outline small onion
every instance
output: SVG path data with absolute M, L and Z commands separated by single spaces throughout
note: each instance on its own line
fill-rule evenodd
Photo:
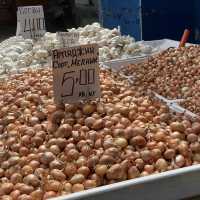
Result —
M 129 168 L 128 171 L 128 179 L 133 179 L 140 176 L 140 172 L 136 166 L 133 166 Z
M 33 168 L 29 165 L 25 165 L 21 170 L 22 175 L 25 176 L 29 174 L 32 174 L 33 172 Z
M 76 160 L 79 158 L 79 152 L 75 149 L 70 149 L 67 153 L 67 157 L 69 161 Z
M 89 168 L 85 166 L 81 166 L 77 171 L 77 173 L 82 174 L 83 174 L 85 178 L 89 175 L 90 171 L 90 169 Z
M 117 138 L 114 140 L 114 144 L 122 148 L 125 148 L 128 144 L 127 140 L 124 138 L 119 138 L 121 137 Z
M 183 124 L 179 122 L 172 122 L 170 125 L 171 130 L 173 131 L 184 132 L 185 130 L 185 128 Z
M 9 194 L 12 192 L 14 185 L 11 183 L 3 183 L 2 185 L 1 183 L 0 190 L 0 194 L 8 195 Z
M 34 187 L 29 185 L 23 184 L 19 187 L 20 192 L 23 194 L 27 194 L 27 195 L 34 191 Z
M 88 189 L 95 188 L 97 185 L 95 180 L 85 180 L 83 184 L 85 189 Z
M 72 187 L 72 192 L 79 192 L 84 190 L 84 188 L 83 184 L 81 184 L 77 183 L 78 184 L 74 184 Z
M 192 125 L 192 130 L 194 134 L 200 134 L 200 123 L 196 122 L 195 121 Z
M 71 163 L 67 163 L 65 168 L 64 171 L 65 175 L 68 175 L 66 176 L 71 177 L 76 174 L 77 170 L 77 168 L 75 164 Z
M 46 152 L 42 154 L 40 161 L 44 164 L 48 164 L 55 159 L 55 157 L 53 153 L 51 152 Z
M 100 164 L 107 165 L 114 164 L 116 161 L 112 156 L 108 155 L 104 155 L 100 158 L 99 163 Z
M 143 160 L 139 158 L 135 160 L 135 164 L 138 169 L 141 170 L 143 169 L 145 165 Z
M 64 181 L 66 178 L 65 174 L 60 170 L 58 169 L 52 169 L 50 173 L 51 173 L 52 177 L 56 180 L 60 181 Z
M 107 169 L 107 165 L 96 165 L 95 172 L 96 174 L 100 176 L 104 176 L 107 172 L 108 168 Z
M 70 183 L 73 184 L 82 183 L 85 179 L 84 175 L 80 174 L 76 174 L 70 179 Z
M 130 143 L 131 145 L 136 146 L 144 147 L 146 145 L 146 141 L 144 137 L 139 135 L 137 136 L 136 136 L 132 138 L 131 137 Z
M 22 182 L 23 177 L 22 176 L 20 173 L 15 173 L 11 175 L 10 179 L 13 184 L 16 184 Z
M 155 170 L 153 165 L 145 165 L 144 167 L 144 171 L 148 172 L 150 174 L 154 173 L 154 169 Z
M 31 200 L 32 199 L 31 196 L 30 196 L 26 194 L 23 194 L 19 196 L 18 199 L 19 200 Z
M 197 154 L 194 154 L 192 158 L 193 158 L 193 161 L 200 162 L 200 154 L 199 153 L 195 153 Z
M 34 170 L 40 166 L 40 162 L 35 160 L 32 160 L 29 164 L 32 168 Z
M 143 161 L 147 162 L 151 160 L 152 158 L 152 156 L 151 151 L 147 150 L 144 150 L 140 152 L 141 157 Z
M 156 164 L 156 168 L 160 171 L 162 172 L 167 170 L 168 164 L 166 160 L 161 158 L 157 160 L 155 166 Z
M 49 191 L 45 193 L 43 199 L 44 200 L 48 200 L 46 199 L 52 198 L 58 196 L 55 194 L 57 193 L 53 191 Z
M 33 191 L 30 195 L 32 199 L 42 200 L 43 198 L 43 194 L 44 192 L 40 189 L 36 189 L 38 190 Z
M 134 126 L 133 131 L 134 136 L 143 136 L 143 138 L 146 134 L 146 130 L 144 128 L 140 127 L 135 127 Z
M 181 155 L 177 155 L 175 158 L 175 164 L 179 167 L 183 167 L 185 164 L 185 158 Z
M 87 117 L 85 120 L 85 125 L 90 128 L 92 127 L 96 120 L 94 119 L 96 118 L 91 117 Z
M 61 152 L 60 149 L 57 145 L 52 145 L 51 147 L 50 145 L 49 151 L 53 153 L 55 155 L 61 154 L 59 153 Z
M 188 152 L 189 147 L 186 142 L 186 145 L 185 143 L 181 143 L 177 146 L 179 147 L 177 148 L 180 154 L 182 154 L 184 156 L 188 156 L 189 152 L 189 150 Z
M 161 158 L 162 154 L 161 150 L 156 148 L 154 150 L 153 148 L 151 152 L 152 158 L 155 160 L 159 160 L 157 159 Z
M 18 190 L 14 190 L 10 193 L 10 197 L 12 197 L 12 199 L 15 199 L 13 200 L 18 199 L 19 195 L 20 197 L 21 192 Z
M 94 130 L 99 130 L 103 128 L 104 128 L 105 125 L 103 120 L 101 119 L 99 119 L 95 121 L 92 127 Z
M 58 192 L 61 188 L 62 186 L 60 182 L 55 180 L 50 180 L 47 182 L 46 189 L 47 191 L 51 191 Z
M 51 161 L 49 165 L 50 169 L 60 169 L 60 171 L 63 167 L 63 163 L 59 160 L 55 160 L 57 159 L 53 160 L 52 163 Z
M 144 171 L 139 175 L 142 177 L 148 176 L 150 174 L 146 171 Z
M 72 192 L 72 184 L 67 182 L 65 183 L 64 184 L 63 188 L 65 192 L 70 193 Z
M 159 131 L 155 133 L 154 138 L 157 142 L 164 141 L 165 141 L 166 137 L 166 133 L 163 131 Z
M 40 182 L 36 175 L 32 174 L 27 175 L 26 178 L 25 176 L 23 180 L 25 184 L 35 186 L 33 187 L 38 187 L 40 183 Z
M 0 168 L 0 177 L 1 179 L 4 175 L 4 170 Z
M 166 159 L 173 159 L 174 158 L 176 153 L 174 149 L 167 149 L 164 153 L 165 160 Z
M 198 140 L 198 136 L 195 134 L 192 133 L 187 135 L 187 140 L 192 143 L 195 142 L 199 141 Z
M 112 165 L 107 171 L 106 176 L 109 180 L 117 179 L 120 179 L 123 175 L 123 169 L 120 164 L 116 164 Z

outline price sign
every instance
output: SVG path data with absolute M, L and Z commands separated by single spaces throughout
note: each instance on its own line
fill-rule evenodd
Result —
M 79 44 L 79 33 L 77 32 L 57 32 L 57 38 L 60 43 L 62 47 L 69 47 L 74 46 Z
M 17 16 L 17 30 L 16 35 L 19 36 L 21 35 L 22 36 L 26 39 L 37 39 L 41 37 L 45 34 L 46 30 L 45 23 L 43 7 L 41 6 L 28 6 L 24 7 L 18 7 Z
M 88 45 L 84 45 L 73 47 L 52 50 L 52 56 L 53 78 L 54 98 L 56 103 L 75 103 L 81 100 L 91 100 L 100 97 L 100 82 L 99 77 L 98 44 L 89 44 Z

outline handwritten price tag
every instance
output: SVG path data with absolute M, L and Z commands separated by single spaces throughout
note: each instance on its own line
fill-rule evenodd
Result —
M 73 47 L 58 49 L 53 50 L 52 53 L 53 80 L 54 95 L 55 103 L 75 103 L 81 100 L 91 100 L 100 97 L 100 82 L 99 77 L 98 44 L 89 44 L 88 45 L 84 45 Z
M 43 7 L 41 6 L 28 6 L 24 7 L 18 7 L 17 16 L 17 28 L 16 35 L 19 36 L 21 35 L 22 36 L 26 39 L 37 39 L 41 37 L 45 34 L 46 30 L 45 23 Z
M 57 37 L 57 38 L 60 43 L 62 47 L 69 47 L 74 46 L 79 44 L 79 33 L 77 32 L 58 32 L 56 33 Z

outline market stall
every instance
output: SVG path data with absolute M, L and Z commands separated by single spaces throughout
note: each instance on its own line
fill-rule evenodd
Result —
M 200 166 L 200 137 L 199 72 L 199 46 L 190 44 L 185 47 L 179 47 L 179 42 L 165 39 L 161 40 L 136 42 L 133 37 L 122 35 L 119 28 L 109 29 L 103 28 L 97 23 L 83 27 L 73 28 L 63 33 L 45 33 L 45 23 L 37 21 L 37 29 L 34 24 L 27 29 L 21 29 L 28 25 L 23 23 L 24 17 L 18 17 L 18 26 L 17 36 L 8 39 L 0 43 L 0 190 L 0 199 L 5 200 L 42 200 L 53 198 L 58 200 L 93 199 L 103 200 L 108 199 L 180 199 L 200 195 L 199 188 Z M 44 17 L 41 7 L 33 8 L 34 12 L 40 13 L 40 18 Z M 18 10 L 18 16 L 25 15 L 31 10 Z M 40 37 L 36 34 L 38 30 Z

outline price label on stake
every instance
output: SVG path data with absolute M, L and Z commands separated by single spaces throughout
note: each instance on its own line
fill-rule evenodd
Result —
M 99 77 L 98 44 L 89 44 L 88 45 L 84 45 L 73 47 L 58 49 L 53 50 L 52 53 L 53 80 L 54 95 L 55 103 L 75 103 L 81 100 L 91 100 L 100 97 L 100 82 Z
M 57 38 L 60 43 L 62 47 L 69 47 L 74 46 L 79 44 L 79 33 L 77 32 L 58 32 L 56 33 L 57 37 Z
M 17 16 L 17 28 L 16 35 L 19 36 L 21 35 L 22 36 L 26 39 L 37 39 L 41 37 L 45 34 L 46 30 L 45 23 L 43 7 L 41 6 L 28 6 L 24 7 L 18 7 Z

